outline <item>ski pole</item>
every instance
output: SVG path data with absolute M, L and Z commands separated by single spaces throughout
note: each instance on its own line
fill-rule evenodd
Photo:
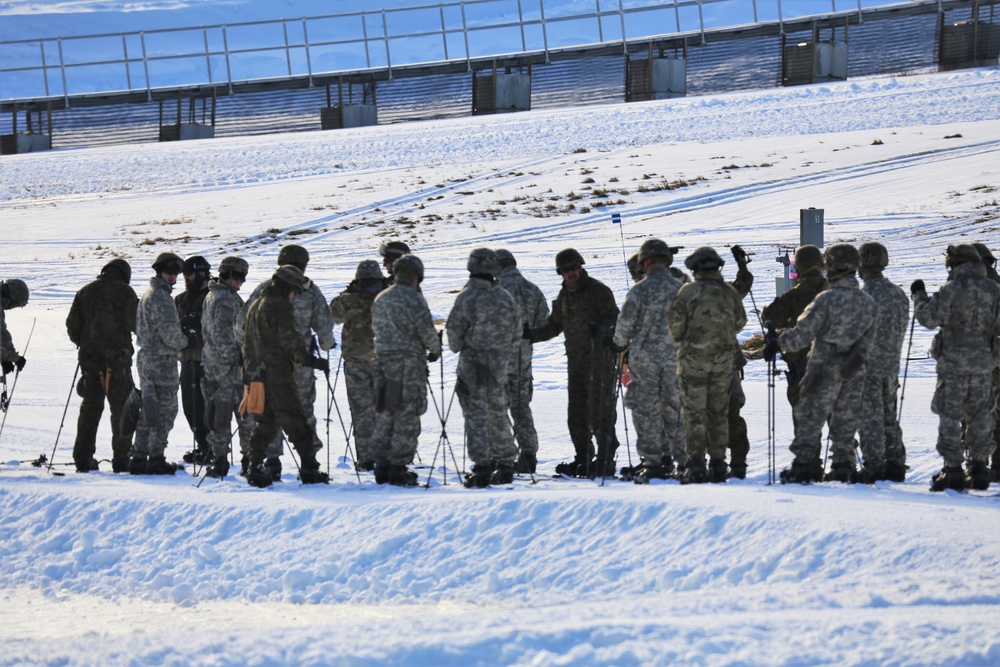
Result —
M 904 372 L 900 395 L 899 405 L 896 418 L 897 424 L 900 422 L 903 403 L 905 396 L 905 390 L 908 373 L 908 369 L 912 347 L 916 317 L 916 312 L 914 307 L 914 313 L 911 319 L 911 323 L 909 335 L 909 340 L 904 368 Z
M 54 465 L 54 458 L 59 440 L 64 426 L 66 416 L 68 411 L 68 407 L 80 368 L 80 363 L 78 362 L 75 369 L 69 392 L 64 409 L 61 422 L 57 434 L 51 455 L 49 458 L 48 468 L 50 472 L 52 467 Z
M 4 395 L 3 408 L 4 416 L 2 422 L 0 422 L 0 437 L 4 428 L 10 404 L 13 398 L 20 372 L 19 368 L 15 374 L 15 378 L 8 395 L 6 391 L 6 375 L 4 375 Z M 26 353 L 30 344 L 36 324 L 37 318 L 33 318 L 32 326 L 25 344 L 24 351 Z

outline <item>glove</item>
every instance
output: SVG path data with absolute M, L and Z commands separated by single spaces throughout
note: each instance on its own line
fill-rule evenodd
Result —
M 180 321 L 182 328 L 187 329 L 197 329 L 200 323 L 200 318 L 198 314 L 194 313 L 187 313 Z
M 773 362 L 777 354 L 780 350 L 780 346 L 778 342 L 778 336 L 772 323 L 769 320 L 766 324 L 767 330 L 764 336 L 765 344 L 763 351 L 763 357 L 768 363 Z
M 2 371 L 4 375 L 8 374 L 13 372 L 15 368 L 14 362 L 5 359 L 2 363 Z
M 319 370 L 325 373 L 329 373 L 329 361 L 327 358 L 316 356 L 311 356 L 309 362 L 309 366 L 315 370 Z
M 615 327 L 611 326 L 604 330 L 601 337 L 601 344 L 603 347 L 612 348 L 614 345 L 614 341 Z
M 188 342 L 184 349 L 186 350 L 189 349 L 197 348 L 200 342 L 199 337 L 197 333 L 189 330 L 184 332 L 188 339 Z
M 433 363 L 439 360 L 441 355 L 438 353 L 433 352 L 429 352 L 427 356 L 427 360 L 429 363 Z
M 19 356 L 14 363 L 18 371 L 18 372 L 22 371 L 26 363 L 25 357 Z
M 748 264 L 750 260 L 748 258 L 746 253 L 742 247 L 738 245 L 732 245 L 731 250 L 732 254 L 738 266 L 744 267 Z
M 530 326 L 526 323 L 524 323 L 522 331 L 522 336 L 521 334 L 522 339 L 530 341 L 532 339 Z
M 911 296 L 915 296 L 918 292 L 926 292 L 924 281 L 920 279 L 913 281 L 910 288 Z

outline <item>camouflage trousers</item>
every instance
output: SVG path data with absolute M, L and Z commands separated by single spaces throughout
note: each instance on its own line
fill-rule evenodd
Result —
M 996 446 L 993 436 L 994 420 L 993 414 L 992 377 L 990 373 L 965 375 L 938 375 L 936 388 L 931 405 L 932 412 L 939 416 L 937 451 L 943 457 L 945 466 L 961 466 L 965 459 L 965 448 L 968 447 L 969 459 L 988 462 Z M 964 435 L 962 425 L 963 419 L 965 423 Z
M 992 461 L 992 467 L 995 477 L 1000 469 L 1000 367 L 993 369 L 993 390 L 994 408 L 993 412 L 994 420 L 994 431 L 993 433 L 995 445 Z
M 729 440 L 728 415 L 732 386 L 732 367 L 726 371 L 716 372 L 706 374 L 682 373 L 678 375 L 682 416 L 685 429 L 687 458 L 692 465 L 704 461 L 706 451 L 711 459 L 725 459 Z
M 742 408 L 746 401 L 746 397 L 742 387 L 742 378 L 740 370 L 734 370 L 733 374 L 728 411 L 728 445 L 730 452 L 730 467 L 734 469 L 745 468 L 750 447 L 746 422 L 740 414 Z
M 630 382 L 626 390 L 625 404 L 632 412 L 632 419 L 636 432 L 636 451 L 647 464 L 658 466 L 671 459 L 679 466 L 686 466 L 685 436 L 680 414 L 681 403 L 676 364 L 629 364 Z
M 235 362 L 231 365 L 202 363 L 203 375 L 200 387 L 206 403 L 205 423 L 209 430 L 207 440 L 214 458 L 228 454 L 233 436 L 232 419 L 236 418 L 241 451 L 244 456 L 249 456 L 250 439 L 254 426 L 254 420 L 249 414 L 244 418 L 236 412 L 243 395 L 242 370 L 241 366 Z
M 343 362 L 344 378 L 352 421 L 352 426 L 357 462 L 374 461 L 375 409 L 373 361 L 345 358 Z
M 456 386 L 456 393 L 464 416 L 466 440 L 470 458 L 475 463 L 491 461 L 496 464 L 513 466 L 518 454 L 507 417 L 506 389 L 501 385 L 472 388 L 459 378 Z
M 828 422 L 832 463 L 847 463 L 856 464 L 856 444 L 855 436 L 861 417 L 861 400 L 864 387 L 864 375 L 863 371 L 846 381 L 842 378 L 839 371 L 840 359 L 823 368 L 810 369 L 807 373 L 816 373 L 815 379 L 801 388 L 800 399 L 793 412 L 795 419 L 795 435 L 790 449 L 799 462 L 811 464 L 822 456 L 822 432 L 824 424 Z
M 76 390 L 82 400 L 77 425 L 77 434 L 73 451 L 73 460 L 88 461 L 96 455 L 96 438 L 106 399 L 110 410 L 112 437 L 112 457 L 117 460 L 127 460 L 131 445 L 131 440 L 122 436 L 120 432 L 120 420 L 124 405 L 133 387 L 133 383 L 130 366 L 117 366 L 106 369 L 81 368 L 81 377 L 77 384 Z
M 131 450 L 132 455 L 142 457 L 152 457 L 163 456 L 167 446 L 168 438 L 178 412 L 178 362 L 174 356 L 156 355 L 145 355 L 141 349 L 137 356 L 137 367 L 142 395 L 142 409 Z
M 314 406 L 316 399 L 315 374 L 314 369 L 308 366 L 302 366 L 295 370 L 291 376 L 295 389 L 295 393 L 301 405 L 302 411 L 312 432 L 313 438 L 313 454 L 318 453 L 323 447 L 322 443 L 317 434 L 316 426 L 317 422 L 314 412 Z M 269 453 L 275 451 L 280 453 L 283 447 L 281 434 L 280 430 L 268 449 Z M 291 435 L 286 432 L 291 441 Z
M 275 440 L 281 444 L 281 431 L 285 433 L 302 460 L 315 457 L 315 443 L 318 439 L 314 427 L 310 424 L 296 390 L 298 384 L 291 373 L 278 373 L 268 372 L 264 379 L 265 401 L 264 413 L 256 416 L 255 423 L 250 440 L 250 466 L 259 464 L 272 454 Z
M 516 368 L 512 369 L 515 373 L 508 375 L 507 388 L 507 394 L 509 401 L 509 410 L 513 426 L 517 446 L 520 451 L 537 455 L 538 447 L 538 438 L 530 405 L 533 395 L 533 380 L 530 361 L 526 366 L 522 360 L 519 376 Z
M 389 353 L 374 361 L 374 370 L 376 393 L 376 424 L 373 451 L 376 461 L 391 465 L 407 465 L 412 462 L 416 452 L 421 428 L 421 416 L 427 411 L 427 382 L 428 378 L 426 361 L 422 354 L 395 354 Z
M 615 430 L 617 418 L 615 394 L 619 378 L 615 378 L 615 369 L 609 355 L 597 354 L 592 375 L 587 365 L 569 362 L 567 418 L 569 434 L 574 446 L 576 459 L 590 461 L 595 455 L 591 437 L 597 441 L 597 454 L 612 458 L 619 445 Z
M 906 454 L 902 438 L 902 431 L 897 420 L 898 376 L 873 376 L 869 375 L 865 377 L 861 403 L 861 417 L 858 430 L 861 452 L 866 462 L 876 467 L 890 461 L 905 466 Z

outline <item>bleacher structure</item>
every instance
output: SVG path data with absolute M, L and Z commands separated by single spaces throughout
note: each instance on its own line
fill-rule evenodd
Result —
M 621 29 L 616 39 L 573 46 L 529 48 L 525 29 L 536 31 L 559 18 L 542 18 L 521 16 L 510 24 L 475 27 L 464 23 L 466 7 L 482 0 L 441 4 L 441 32 L 422 33 L 442 40 L 445 58 L 426 62 L 391 64 L 390 35 L 366 35 L 362 41 L 290 43 L 286 24 L 284 55 L 288 64 L 288 76 L 234 78 L 230 64 L 237 55 L 282 55 L 280 47 L 212 50 L 208 30 L 220 30 L 225 42 L 226 26 L 203 28 L 205 74 L 182 84 L 154 86 L 149 73 L 149 62 L 192 59 L 192 54 L 146 54 L 147 33 L 89 37 L 120 38 L 124 54 L 120 60 L 99 56 L 92 62 L 45 62 L 54 46 L 45 40 L 0 42 L 0 53 L 19 53 L 40 47 L 42 64 L 0 67 L 0 148 L 4 154 L 46 149 L 316 130 L 578 105 L 641 101 L 868 77 L 997 65 L 1000 54 L 1000 0 L 908 0 L 877 6 L 791 20 L 762 21 L 735 27 L 662 34 L 637 38 L 624 37 L 626 11 L 618 1 L 616 9 L 603 11 L 598 0 L 596 13 L 569 17 L 574 20 L 595 19 L 599 27 L 621 18 Z M 120 62 L 129 80 L 125 88 L 74 93 L 66 89 L 66 72 L 73 67 L 106 66 Z M 520 51 L 472 57 L 477 29 L 521 30 Z M 366 60 L 361 67 L 320 72 L 308 56 L 324 48 L 363 48 Z M 45 82 L 44 95 L 12 97 L 7 94 L 28 76 L 40 76 Z M 446 26 L 445 11 L 462 5 L 462 28 Z M 304 50 L 307 72 L 299 73 L 293 65 L 293 49 Z M 675 0 L 662 5 L 697 7 L 716 0 Z M 465 39 L 461 58 L 448 58 L 449 44 Z M 128 54 L 128 43 L 142 36 L 143 55 Z M 212 79 L 224 57 L 226 76 L 223 81 Z M 54 95 L 49 83 L 61 77 L 62 91 Z M 385 45 L 379 58 L 372 59 L 372 44 Z M 131 73 L 145 67 L 141 87 Z M 311 19 L 300 19 L 304 34 Z

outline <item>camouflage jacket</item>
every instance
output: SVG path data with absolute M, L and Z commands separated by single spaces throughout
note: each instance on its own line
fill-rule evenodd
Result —
M 632 365 L 672 365 L 676 363 L 677 346 L 667 335 L 667 321 L 674 300 L 682 285 L 665 266 L 652 265 L 647 271 L 645 278 L 630 289 L 618 317 L 614 337 L 614 343 L 620 347 L 629 347 L 629 360 Z
M 792 328 L 804 310 L 828 285 L 821 269 L 815 268 L 800 274 L 794 287 L 778 297 L 769 305 L 763 308 L 761 315 L 763 323 L 771 322 L 779 332 Z M 782 357 L 791 369 L 796 369 L 796 375 L 804 373 L 806 363 L 807 351 L 782 353 Z
M 501 287 L 510 293 L 518 307 L 520 327 L 526 322 L 531 329 L 544 326 L 549 316 L 549 309 L 547 300 L 541 290 L 533 283 L 524 278 L 516 266 L 503 268 L 499 281 Z M 517 340 L 515 353 L 521 353 L 520 365 L 521 369 L 529 368 L 532 361 L 532 349 L 531 342 L 523 339 L 519 335 Z M 517 373 L 519 368 L 512 368 L 511 373 Z M 513 357 L 511 364 L 515 363 L 518 357 Z
M 214 280 L 209 283 L 209 292 L 204 301 L 201 320 L 204 344 L 202 356 L 203 365 L 233 367 L 238 363 L 241 352 L 241 343 L 237 339 L 234 324 L 244 304 L 239 294 L 222 281 Z
M 879 274 L 863 277 L 863 291 L 874 299 L 876 306 L 875 323 L 866 361 L 866 374 L 871 376 L 886 377 L 895 377 L 899 375 L 901 352 L 910 318 L 909 301 L 904 290 Z
M 394 283 L 391 287 L 381 292 L 376 298 L 372 307 L 372 326 L 375 338 L 375 351 L 377 357 L 387 354 L 402 354 L 423 355 L 427 352 L 441 354 L 441 342 L 433 324 L 431 314 L 426 301 L 420 292 L 407 284 Z
M 115 275 L 103 274 L 79 290 L 75 297 L 66 321 L 67 332 L 71 341 L 79 347 L 78 356 L 81 367 L 87 370 L 101 370 L 109 365 L 130 366 L 134 351 L 131 335 L 136 331 L 136 318 L 139 299 L 128 283 Z
M 992 372 L 1000 355 L 996 349 L 1000 332 L 1000 286 L 988 278 L 984 264 L 966 263 L 953 268 L 948 282 L 931 298 L 924 292 L 918 292 L 915 298 L 915 317 L 925 328 L 941 327 L 935 352 L 938 374 L 976 374 Z
M 341 353 L 344 358 L 371 361 L 375 358 L 374 333 L 372 326 L 372 306 L 375 298 L 384 288 L 380 282 L 368 287 L 362 287 L 354 280 L 347 288 L 331 301 L 330 309 L 334 323 L 343 324 L 341 336 Z
M 245 381 L 271 379 L 285 379 L 290 380 L 295 369 L 309 361 L 310 355 L 305 343 L 296 327 L 292 302 L 273 286 L 267 286 L 248 308 L 244 329 L 243 352 Z
M 196 291 L 183 291 L 174 298 L 182 328 L 186 331 L 190 330 L 197 334 L 198 344 L 184 349 L 180 356 L 180 361 L 202 361 L 202 350 L 204 342 L 202 332 L 202 313 L 204 301 L 208 294 L 208 285 Z
M 12 338 L 6 326 L 5 319 L 5 309 L 0 309 L 0 329 L 2 329 L 2 344 L 0 344 L 0 360 L 11 361 L 16 359 L 20 356 L 13 343 Z
M 317 336 L 321 350 L 329 350 L 335 346 L 335 341 L 333 333 L 333 319 L 327 302 L 319 287 L 313 281 L 308 290 L 296 296 L 293 307 L 295 326 L 306 345 L 308 349 L 313 350 L 313 331 Z M 248 313 L 249 307 L 271 284 L 271 279 L 262 282 L 251 294 L 247 300 L 236 326 L 243 329 L 242 323 Z
M 779 341 L 782 351 L 797 351 L 809 348 L 808 369 L 820 368 L 829 361 L 841 362 L 857 343 L 862 346 L 861 351 L 865 351 L 871 340 L 876 308 L 874 299 L 862 291 L 856 278 L 851 274 L 835 280 L 809 304 L 797 321 L 795 327 L 780 334 Z
M 513 348 L 521 339 L 520 315 L 513 297 L 496 282 L 471 277 L 457 297 L 447 320 L 446 328 L 449 349 L 460 354 L 457 372 L 458 377 L 468 387 L 498 386 L 506 383 Z
M 544 341 L 553 338 L 561 333 L 565 334 L 565 347 L 568 358 L 571 364 L 589 363 L 592 346 L 600 347 L 600 337 L 603 332 L 616 323 L 619 312 L 613 293 L 608 287 L 582 270 L 576 287 L 572 289 L 564 282 L 559 294 L 553 304 L 551 313 L 545 325 L 531 330 L 532 342 Z M 592 324 L 597 338 L 592 340 Z
M 160 277 L 153 276 L 150 280 L 150 285 L 140 301 L 137 309 L 136 322 L 137 343 L 144 356 L 167 356 L 175 358 L 188 344 L 188 338 L 181 329 L 180 321 L 174 300 L 170 296 L 172 286 Z
M 694 282 L 684 284 L 678 292 L 668 316 L 667 330 L 671 339 L 679 344 L 678 357 L 678 373 L 700 375 L 722 371 L 733 367 L 737 333 L 745 326 L 747 320 L 740 296 L 733 287 L 724 281 L 720 271 L 696 271 Z

